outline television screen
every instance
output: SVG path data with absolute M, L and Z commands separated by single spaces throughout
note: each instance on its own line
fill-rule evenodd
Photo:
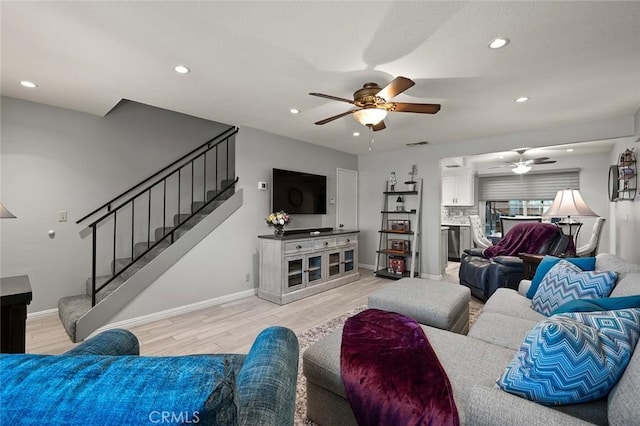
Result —
M 312 174 L 278 169 L 273 168 L 273 175 L 272 193 L 273 197 L 273 210 L 278 211 L 283 210 L 290 214 L 326 214 L 326 176 Z

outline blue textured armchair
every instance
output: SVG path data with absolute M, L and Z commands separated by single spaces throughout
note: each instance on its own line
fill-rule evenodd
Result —
M 127 330 L 111 330 L 103 332 L 62 355 L 4 354 L 0 355 L 0 416 L 3 424 L 59 424 L 126 425 L 187 423 L 221 425 L 293 425 L 298 361 L 298 342 L 294 333 L 285 327 L 269 327 L 259 334 L 247 355 L 239 354 L 221 354 L 166 357 L 152 357 L 140 356 L 137 338 Z

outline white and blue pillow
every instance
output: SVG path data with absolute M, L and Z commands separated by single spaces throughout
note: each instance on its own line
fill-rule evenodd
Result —
M 561 260 L 549 270 L 542 280 L 533 298 L 531 307 L 536 311 L 548 317 L 557 308 L 570 301 L 578 299 L 594 299 L 607 297 L 615 285 L 617 276 L 616 272 L 608 271 L 601 272 L 591 271 L 583 271 L 577 266 L 565 260 Z
M 536 292 L 542 280 L 552 267 L 562 260 L 567 261 L 579 267 L 583 271 L 591 271 L 595 270 L 596 257 L 590 257 L 561 258 L 549 255 L 545 255 L 537 267 L 529 288 L 526 294 L 527 298 L 532 299 Z
M 519 350 L 496 383 L 501 389 L 527 399 L 549 405 L 571 404 L 595 400 L 606 395 L 617 382 L 623 373 L 632 355 L 640 334 L 640 308 L 612 311 L 559 314 L 538 323 L 526 336 Z

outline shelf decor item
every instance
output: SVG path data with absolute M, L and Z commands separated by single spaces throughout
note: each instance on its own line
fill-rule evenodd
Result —
M 412 165 L 411 169 L 409 173 L 409 174 L 411 178 L 409 181 L 405 181 L 404 184 L 408 186 L 408 191 L 415 191 L 416 186 L 416 182 L 413 177 L 417 174 L 417 167 L 416 165 Z
M 284 227 L 289 224 L 290 221 L 289 214 L 283 211 L 278 211 L 280 212 L 275 212 L 270 214 L 265 220 L 268 225 L 274 227 L 274 236 L 284 236 Z
M 405 233 L 410 232 L 410 221 L 408 220 L 388 220 L 387 223 L 387 230 L 400 233 Z

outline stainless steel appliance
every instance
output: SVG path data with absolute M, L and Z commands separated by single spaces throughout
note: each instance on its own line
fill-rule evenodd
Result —
M 460 226 L 446 225 L 449 227 L 448 234 L 448 260 L 453 261 L 460 261 Z

